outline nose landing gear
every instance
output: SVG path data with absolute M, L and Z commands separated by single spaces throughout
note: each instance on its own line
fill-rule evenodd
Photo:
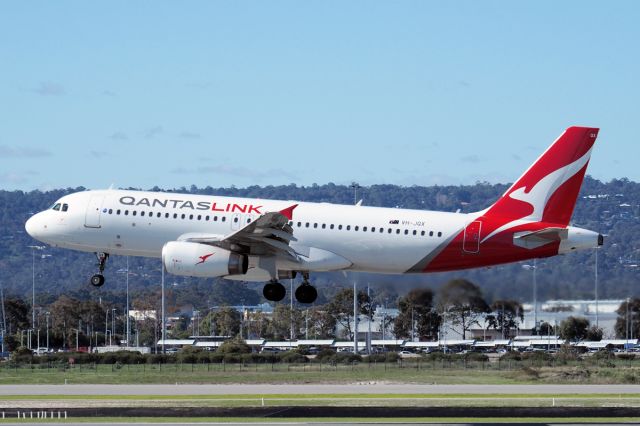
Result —
M 99 273 L 95 274 L 90 278 L 90 282 L 92 286 L 96 287 L 100 287 L 104 284 L 105 280 L 103 273 L 105 268 L 106 263 L 109 257 L 109 254 L 100 252 L 95 254 L 98 260 L 98 265 Z

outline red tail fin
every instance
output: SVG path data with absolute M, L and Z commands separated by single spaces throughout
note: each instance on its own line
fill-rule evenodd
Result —
M 498 201 L 485 212 L 484 216 L 507 219 L 507 223 L 499 228 L 504 229 L 515 221 L 542 221 L 565 226 L 569 223 L 590 157 L 592 148 L 600 129 L 584 127 L 569 127 L 538 159 L 505 193 Z M 496 229 L 492 234 L 500 231 Z

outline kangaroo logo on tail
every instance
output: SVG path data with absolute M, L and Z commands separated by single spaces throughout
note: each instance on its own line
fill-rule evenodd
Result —
M 488 234 L 482 239 L 482 243 L 501 232 L 529 222 L 546 222 L 567 226 L 571 217 L 597 135 L 599 129 L 580 127 L 569 127 L 505 193 L 496 203 L 484 212 L 484 217 L 495 219 L 494 222 L 503 223 L 492 230 L 487 229 Z

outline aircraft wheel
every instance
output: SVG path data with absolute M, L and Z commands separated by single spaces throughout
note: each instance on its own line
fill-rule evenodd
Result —
M 91 285 L 95 287 L 100 287 L 104 284 L 105 280 L 104 276 L 101 274 L 96 274 L 92 276 L 90 280 Z
M 317 298 L 317 290 L 312 285 L 303 283 L 296 289 L 295 296 L 298 302 L 306 304 L 310 304 L 314 302 Z
M 284 298 L 286 294 L 286 290 L 284 286 L 280 283 L 276 281 L 273 281 L 266 284 L 263 289 L 263 295 L 267 300 L 276 302 L 280 301 Z

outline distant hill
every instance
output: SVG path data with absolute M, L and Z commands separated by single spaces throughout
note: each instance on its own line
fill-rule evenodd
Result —
M 573 217 L 575 225 L 607 234 L 605 245 L 599 252 L 599 295 L 601 299 L 640 296 L 638 277 L 640 262 L 640 184 L 622 178 L 606 183 L 586 177 Z M 316 274 L 311 277 L 319 284 L 320 302 L 338 287 L 350 284 L 355 279 L 362 285 L 371 284 L 378 299 L 387 298 L 392 304 L 396 296 L 416 286 L 438 286 L 454 277 L 464 277 L 480 285 L 488 299 L 507 298 L 530 301 L 532 292 L 532 272 L 523 268 L 521 263 L 491 268 L 449 273 L 402 276 L 363 274 L 345 276 L 340 273 Z M 0 283 L 6 294 L 17 295 L 30 299 L 32 282 L 32 253 L 29 245 L 38 244 L 24 232 L 24 223 L 30 215 L 46 208 L 59 197 L 84 188 L 69 188 L 44 192 L 0 191 L 0 221 L 2 228 L 0 239 Z M 36 252 L 35 265 L 38 303 L 47 303 L 63 292 L 86 298 L 103 298 L 121 301 L 123 297 L 125 258 L 113 256 L 106 269 L 107 283 L 101 290 L 92 289 L 86 280 L 95 270 L 93 254 L 48 248 L 44 252 L 52 256 L 43 258 Z M 487 207 L 507 189 L 507 185 L 476 184 L 467 186 L 402 187 L 393 185 L 375 185 L 361 188 L 357 193 L 365 205 L 390 207 L 469 212 Z M 537 273 L 539 300 L 564 298 L 572 299 L 593 297 L 595 250 L 538 261 Z M 261 286 L 215 279 L 203 280 L 170 276 L 172 303 L 189 305 L 257 303 L 261 300 Z M 238 188 L 181 188 L 169 191 L 192 193 L 349 204 L 353 203 L 353 189 L 347 186 L 331 184 L 302 187 L 294 185 Z M 160 264 L 158 259 L 130 258 L 130 284 L 133 293 L 156 292 L 159 282 Z

